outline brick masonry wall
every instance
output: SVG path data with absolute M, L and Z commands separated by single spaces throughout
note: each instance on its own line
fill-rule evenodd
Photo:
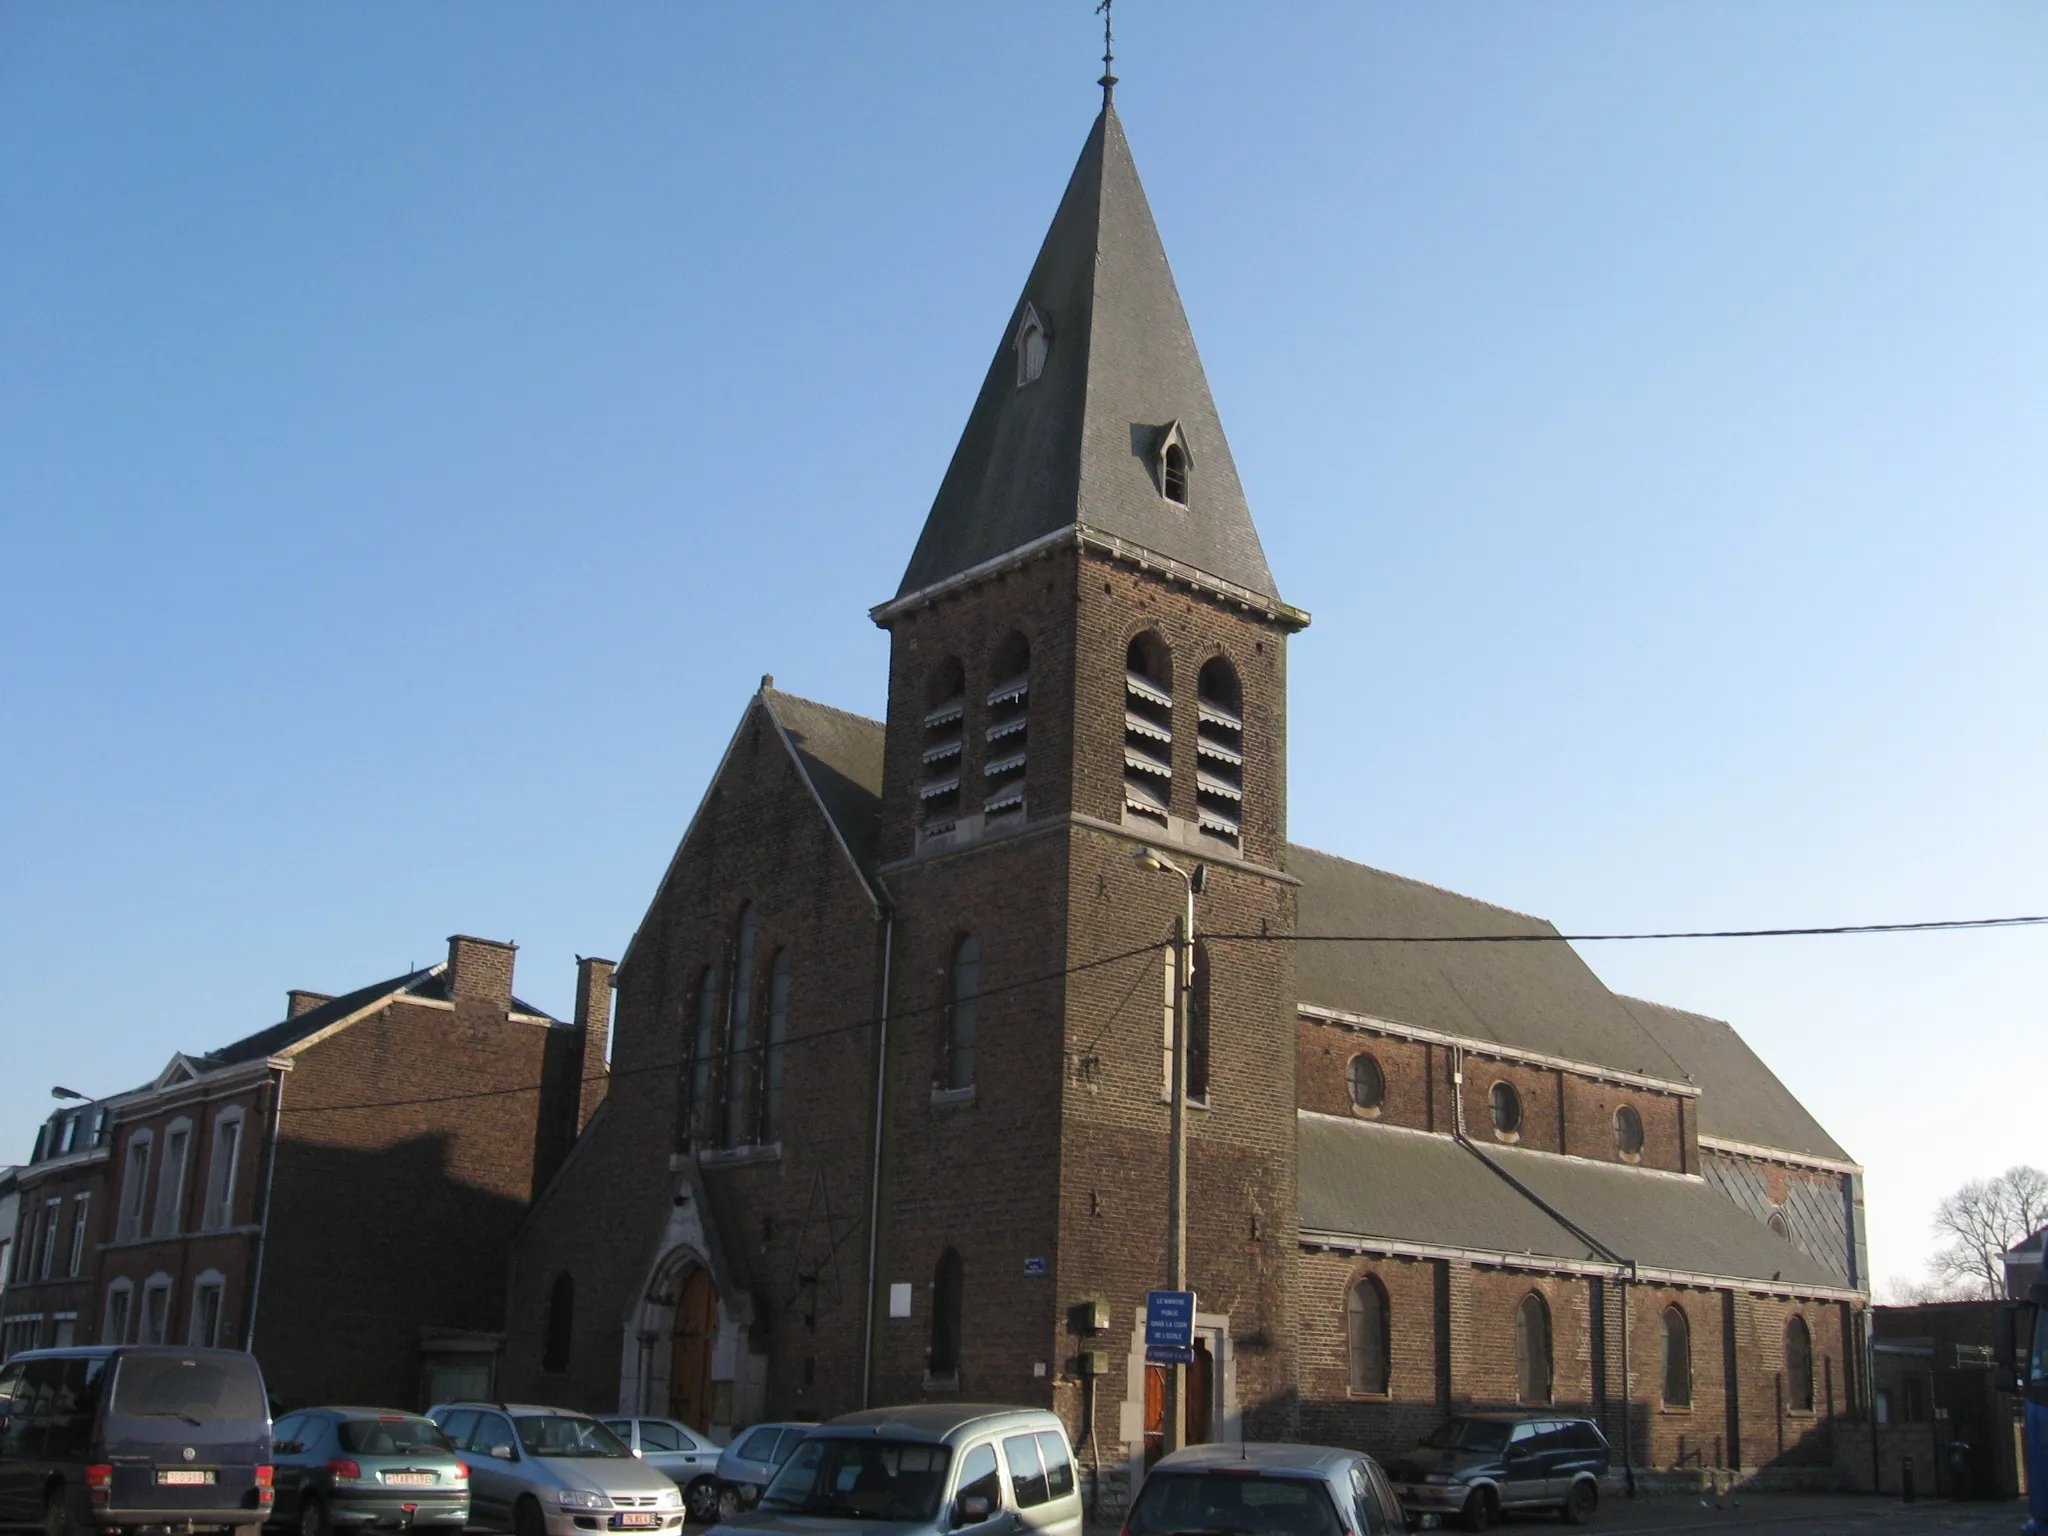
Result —
M 1299 1368 L 1302 1387 L 1302 1438 L 1312 1442 L 1360 1448 L 1387 1460 L 1414 1446 L 1441 1418 L 1448 1401 L 1441 1367 L 1439 1303 L 1447 1260 L 1367 1259 L 1320 1251 L 1303 1257 L 1300 1267 L 1299 1320 Z M 1384 1395 L 1360 1395 L 1350 1391 L 1348 1306 L 1351 1289 L 1370 1275 L 1386 1291 L 1390 1390 Z

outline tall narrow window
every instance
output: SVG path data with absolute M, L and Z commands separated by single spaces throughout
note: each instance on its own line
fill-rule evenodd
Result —
M 1811 1335 L 1803 1318 L 1794 1314 L 1786 1323 L 1784 1338 L 1784 1351 L 1787 1406 L 1796 1412 L 1812 1412 L 1814 1407 L 1814 1378 Z
M 1049 352 L 1049 333 L 1044 321 L 1032 305 L 1026 302 L 1014 340 L 1017 357 L 1017 381 L 1019 389 L 1041 377 Z
M 1685 1408 L 1691 1405 L 1692 1382 L 1689 1323 L 1682 1309 L 1675 1304 L 1666 1308 L 1663 1317 L 1664 1380 L 1663 1391 L 1664 1406 L 1672 1408 Z
M 216 1269 L 203 1272 L 195 1281 L 192 1296 L 192 1307 L 187 1343 L 204 1348 L 218 1347 L 223 1306 L 224 1278 Z
M 1161 437 L 1159 465 L 1161 491 L 1168 502 L 1184 507 L 1190 504 L 1190 494 L 1192 463 L 1179 425 L 1177 421 L 1167 427 Z
M 981 959 L 979 941 L 975 936 L 966 936 L 957 943 L 949 970 L 946 1000 L 945 1087 L 953 1090 L 968 1089 L 975 1085 Z
M 724 1145 L 732 1148 L 745 1142 L 747 1135 L 746 1123 L 755 1056 L 752 1046 L 752 1001 L 756 930 L 752 903 L 743 904 L 736 925 L 734 945 L 734 967 L 727 1036 Z
M 1205 1103 L 1209 1097 L 1211 1053 L 1211 976 L 1208 953 L 1204 944 L 1198 940 L 1192 947 L 1191 983 L 1187 1015 L 1189 1028 L 1187 1047 L 1187 1095 L 1191 1099 Z
M 215 1119 L 209 1164 L 205 1206 L 202 1216 L 202 1227 L 206 1230 L 221 1230 L 233 1225 L 234 1203 L 243 1117 L 241 1109 L 231 1108 L 220 1113 Z
M 56 1263 L 62 1239 L 61 1226 L 62 1198 L 51 1198 L 45 1202 L 41 1222 L 39 1279 L 51 1279 L 57 1274 Z
M 1546 1303 L 1538 1292 L 1532 1291 L 1524 1295 L 1518 1306 L 1516 1316 L 1517 1376 L 1518 1401 L 1527 1404 L 1548 1404 L 1552 1399 L 1552 1363 L 1550 1319 Z
M 137 1342 L 147 1344 L 159 1344 L 168 1342 L 168 1332 L 171 1285 L 169 1276 L 160 1274 L 151 1277 L 144 1287 Z
M 187 1120 L 173 1121 L 166 1132 L 158 1182 L 158 1195 L 151 1235 L 161 1236 L 177 1233 L 181 1228 L 192 1127 Z
M 124 1169 L 117 1241 L 134 1241 L 143 1236 L 143 1214 L 146 1207 L 146 1192 L 152 1147 L 152 1136 L 144 1130 L 132 1136 L 129 1141 Z
M 996 683 L 987 698 L 989 724 L 986 728 L 987 753 L 983 771 L 986 787 L 983 810 L 991 825 L 1001 818 L 1022 818 L 1025 810 L 1030 678 L 1030 645 L 1022 634 L 1013 633 L 998 648 L 994 660 Z
M 69 1254 L 68 1274 L 73 1277 L 79 1276 L 83 1269 L 90 1204 L 90 1196 L 82 1194 L 75 1199 Z
M 557 1275 L 550 1289 L 544 1334 L 542 1370 L 551 1374 L 560 1374 L 568 1370 L 573 1326 L 574 1284 L 572 1275 L 566 1270 Z
M 699 1146 L 708 1145 L 713 1129 L 713 1073 L 718 1040 L 717 993 L 717 973 L 714 967 L 706 966 L 700 974 L 694 998 L 694 1018 L 685 1135 L 693 1143 Z
M 957 1376 L 961 1361 L 964 1272 L 960 1255 L 949 1247 L 941 1256 L 935 1270 L 933 1289 L 933 1307 L 929 1370 L 934 1377 Z
M 1163 826 L 1169 813 L 1172 772 L 1172 703 L 1170 654 L 1157 632 L 1148 631 L 1133 638 L 1127 650 L 1124 761 L 1125 808 L 1128 813 Z
M 1217 656 L 1203 666 L 1198 677 L 1197 804 L 1199 829 L 1235 847 L 1239 845 L 1243 805 L 1244 733 L 1242 693 L 1235 669 L 1227 659 Z
M 958 659 L 948 659 L 936 665 L 931 677 L 923 723 L 923 739 L 919 793 L 923 835 L 935 838 L 955 830 L 961 806 L 961 772 L 963 763 L 965 695 L 964 671 Z
M 1354 1394 L 1386 1394 L 1389 1389 L 1389 1311 L 1385 1293 L 1376 1277 L 1367 1274 L 1351 1287 L 1347 1307 L 1347 1328 L 1349 1353 L 1350 1389 Z
M 763 1091 L 759 1138 L 764 1144 L 781 1141 L 783 1085 L 788 1035 L 788 1013 L 791 967 L 789 951 L 785 949 L 776 952 L 769 969 L 768 1015 L 763 1076 Z
M 111 1345 L 127 1343 L 132 1299 L 132 1282 L 122 1279 L 112 1283 L 108 1290 L 103 1330 L 99 1343 Z

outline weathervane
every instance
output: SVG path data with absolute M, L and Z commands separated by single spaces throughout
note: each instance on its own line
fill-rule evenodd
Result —
M 1114 87 L 1118 81 L 1112 70 L 1113 58 L 1113 39 L 1111 25 L 1111 11 L 1113 0 L 1101 0 L 1095 12 L 1103 17 L 1105 50 L 1103 57 L 1104 73 L 1098 82 L 1103 90 L 1105 110 L 1112 104 Z

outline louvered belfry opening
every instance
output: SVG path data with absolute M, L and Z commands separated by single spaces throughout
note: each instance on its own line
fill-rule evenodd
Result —
M 1127 650 L 1124 756 L 1125 808 L 1131 813 L 1165 826 L 1168 818 L 1171 795 L 1172 721 L 1171 663 L 1169 651 L 1156 632 L 1147 631 L 1133 638 Z
M 1236 671 L 1228 660 L 1219 656 L 1204 664 L 1198 679 L 1197 804 L 1199 829 L 1236 847 L 1241 839 L 1244 770 L 1242 692 Z
M 936 836 L 952 831 L 960 814 L 965 704 L 964 670 L 958 661 L 949 659 L 935 668 L 923 723 L 923 745 L 919 794 L 922 825 L 925 836 Z
M 986 756 L 983 771 L 985 786 L 984 814 L 990 825 L 1007 818 L 1021 818 L 1025 812 L 1030 672 L 1030 646 L 1024 635 L 1011 633 L 996 650 L 992 674 L 998 680 L 987 696 Z

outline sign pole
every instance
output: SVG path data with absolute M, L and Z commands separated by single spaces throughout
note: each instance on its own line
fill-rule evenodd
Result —
M 1185 912 L 1177 928 L 1176 971 L 1170 1117 L 1171 1161 L 1169 1212 L 1170 1242 L 1168 1289 L 1182 1293 L 1189 1289 L 1187 1271 L 1187 1134 L 1185 1106 L 1188 1083 L 1188 1045 L 1194 898 L 1193 881 L 1188 879 Z M 1177 1359 L 1168 1369 L 1164 1438 L 1167 1454 L 1186 1447 L 1187 1367 Z

